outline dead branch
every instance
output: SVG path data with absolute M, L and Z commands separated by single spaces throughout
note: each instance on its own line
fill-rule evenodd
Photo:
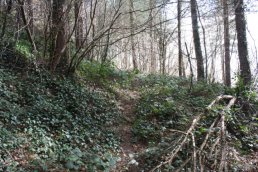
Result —
M 200 120 L 201 116 L 202 115 L 200 115 L 196 117 L 193 121 L 190 127 L 186 133 L 186 134 L 183 140 L 179 146 L 173 151 L 172 152 L 171 156 L 164 162 L 162 162 L 157 166 L 150 171 L 150 172 L 154 172 L 157 169 L 163 166 L 164 165 L 172 162 L 175 156 L 182 148 L 186 143 L 188 140 L 188 136 L 194 129 L 198 121 Z
M 225 113 L 226 113 L 225 111 L 230 109 L 235 103 L 236 99 L 237 98 L 233 97 L 232 98 L 224 110 L 220 113 L 221 117 L 221 160 L 219 168 L 219 171 L 223 171 L 223 170 L 225 167 L 226 158 L 225 160 L 226 155 L 224 154 L 226 154 L 225 147 L 226 142 L 225 129 L 226 128 L 225 123 Z
M 233 99 L 234 97 L 235 96 L 227 95 L 222 95 L 220 96 L 219 96 L 213 101 L 212 102 L 207 108 L 209 111 L 214 105 L 214 104 L 218 103 L 220 100 L 225 99 Z
M 192 138 L 193 150 L 193 164 L 194 162 L 193 167 L 193 172 L 196 172 L 197 162 L 196 160 L 197 156 L 196 151 L 196 147 L 195 138 L 193 133 L 191 133 Z
M 237 99 L 233 96 L 229 95 L 223 95 L 219 96 L 213 101 L 211 103 L 207 108 L 207 110 L 211 110 L 212 107 L 219 102 L 224 99 L 230 99 L 229 103 L 227 105 L 222 111 L 218 113 L 218 116 L 210 126 L 208 132 L 205 137 L 199 149 L 197 151 L 195 140 L 194 131 L 198 123 L 202 118 L 205 114 L 201 114 L 194 119 L 189 129 L 185 132 L 174 130 L 170 130 L 172 131 L 180 133 L 184 135 L 183 139 L 179 145 L 175 149 L 171 151 L 170 155 L 167 157 L 165 162 L 162 162 L 151 170 L 149 171 L 153 172 L 158 169 L 167 164 L 171 164 L 176 156 L 180 150 L 182 150 L 183 146 L 189 142 L 188 138 L 191 133 L 193 151 L 191 156 L 187 159 L 184 162 L 176 171 L 178 172 L 182 169 L 189 163 L 192 158 L 193 160 L 193 171 L 196 171 L 197 167 L 197 158 L 199 158 L 199 163 L 201 172 L 202 171 L 204 171 L 204 164 L 202 163 L 203 159 L 202 153 L 205 147 L 208 143 L 208 141 L 214 128 L 218 125 L 220 125 L 220 137 L 217 138 L 214 144 L 210 146 L 211 150 L 209 154 L 209 158 L 214 150 L 217 152 L 218 151 L 214 149 L 219 143 L 220 141 L 220 158 L 219 171 L 223 171 L 223 169 L 226 169 L 226 134 L 225 117 L 226 111 L 228 111 L 235 103 Z M 216 167 L 217 162 L 216 157 L 212 166 Z

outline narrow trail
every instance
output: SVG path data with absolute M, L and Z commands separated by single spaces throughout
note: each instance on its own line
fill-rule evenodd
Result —
M 122 121 L 120 124 L 116 129 L 118 134 L 121 139 L 121 148 L 120 159 L 116 166 L 112 171 L 113 172 L 127 172 L 125 171 L 132 172 L 137 171 L 137 163 L 134 158 L 135 158 L 135 154 L 141 152 L 145 147 L 143 144 L 139 143 L 134 143 L 133 141 L 132 130 L 133 120 L 134 122 L 136 116 L 134 112 L 138 101 L 140 97 L 138 92 L 129 90 L 118 90 L 118 94 L 119 96 L 118 101 L 118 105 L 121 111 L 122 117 Z

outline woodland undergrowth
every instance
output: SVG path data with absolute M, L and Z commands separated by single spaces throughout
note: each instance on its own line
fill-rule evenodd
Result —
M 189 171 L 243 171 L 257 171 L 257 156 L 258 106 L 257 93 L 251 89 L 247 89 L 240 84 L 230 89 L 218 84 L 208 84 L 204 82 L 196 82 L 191 85 L 188 79 L 155 74 L 148 75 L 116 70 L 112 64 L 100 64 L 96 62 L 86 62 L 78 69 L 76 76 L 68 77 L 60 75 L 51 75 L 45 70 L 35 70 L 21 71 L 4 67 L 0 69 L 0 171 L 111 171 L 121 159 L 118 154 L 121 150 L 120 140 L 114 128 L 121 124 L 122 117 L 117 104 L 116 89 L 132 90 L 138 92 L 140 97 L 134 111 L 136 116 L 132 122 L 131 130 L 133 138 L 129 142 L 147 145 L 146 150 L 138 152 L 134 155 L 136 163 L 128 165 L 134 166 L 135 171 Z
M 136 110 L 138 116 L 133 126 L 133 130 L 136 140 L 145 142 L 149 145 L 145 152 L 138 154 L 139 165 L 138 170 L 151 171 L 225 171 L 256 171 L 258 158 L 257 155 L 257 128 L 257 120 L 258 110 L 257 93 L 249 89 L 245 89 L 243 85 L 239 85 L 235 88 L 230 89 L 218 84 L 194 83 L 192 88 L 187 79 L 177 78 L 166 76 L 148 75 L 150 76 L 141 79 L 142 84 L 140 89 L 142 97 Z
M 10 172 L 17 171 L 63 171 L 67 170 L 74 171 L 80 170 L 85 171 L 102 171 L 107 170 L 116 163 L 115 153 L 119 148 L 119 140 L 109 126 L 116 125 L 116 120 L 120 114 L 116 106 L 115 100 L 113 95 L 102 89 L 94 89 L 77 81 L 73 78 L 68 78 L 50 75 L 47 71 L 42 72 L 31 71 L 23 72 L 4 68 L 0 70 L 0 92 L 1 96 L 0 103 L 0 152 L 1 156 L 0 163 L 0 171 L 6 171 Z

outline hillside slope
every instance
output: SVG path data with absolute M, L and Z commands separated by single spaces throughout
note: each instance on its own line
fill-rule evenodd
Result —
M 195 83 L 191 85 L 187 79 L 178 78 L 162 75 L 132 75 L 122 72 L 118 75 L 105 75 L 98 84 L 96 79 L 91 81 L 83 78 L 57 76 L 51 75 L 46 71 L 36 72 L 31 70 L 24 73 L 14 70 L 3 68 L 0 72 L 0 171 L 58 171 L 120 171 L 180 171 L 189 168 L 208 170 L 217 170 L 221 168 L 238 171 L 248 171 L 257 170 L 257 136 L 258 102 L 255 92 L 247 91 L 240 95 L 236 94 L 238 89 L 228 89 L 218 84 Z M 219 95 L 229 94 L 233 95 L 222 97 L 214 102 Z M 226 157 L 226 163 L 222 164 L 221 157 Z M 87 72 L 87 76 L 100 76 Z M 211 109 L 207 109 L 210 104 Z M 220 151 L 224 150 L 225 154 Z

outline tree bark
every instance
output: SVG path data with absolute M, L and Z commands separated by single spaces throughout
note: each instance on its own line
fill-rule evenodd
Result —
M 5 3 L 7 3 L 7 7 L 6 5 L 5 9 L 6 7 L 5 14 L 2 15 L 4 15 L 3 20 L 1 31 L 1 35 L 0 38 L 2 39 L 4 37 L 6 29 L 7 21 L 7 16 L 10 12 L 12 8 L 12 0 L 9 0 Z
M 81 11 L 82 1 L 75 1 L 74 4 L 74 8 L 75 20 L 76 24 L 75 33 L 75 45 L 77 50 L 80 49 L 81 45 L 82 45 L 83 33 L 83 20 L 81 15 Z
M 185 41 L 185 46 L 187 54 L 188 60 L 190 67 L 190 82 L 191 80 L 190 85 L 189 91 L 191 91 L 193 86 L 193 79 L 194 75 L 191 61 L 190 53 L 187 46 L 187 44 Z
M 142 44 L 143 54 L 143 62 L 142 71 L 144 72 L 148 72 L 147 66 L 148 62 L 148 58 L 146 50 L 146 45 L 145 40 L 142 40 Z
M 30 30 L 32 36 L 34 36 L 34 20 L 33 5 L 33 0 L 27 0 L 28 7 L 28 11 L 29 21 L 28 22 Z
M 159 50 L 160 66 L 160 72 L 161 74 L 165 74 L 166 58 L 166 49 L 165 36 L 163 32 L 164 31 L 161 31 L 159 35 Z M 162 30 L 162 26 L 161 29 Z
M 181 35 L 181 7 L 182 5 L 181 0 L 178 0 L 177 12 L 178 12 L 177 18 L 178 22 L 178 64 L 179 76 L 181 77 L 183 75 L 182 68 L 182 59 L 183 61 L 182 50 Z
M 149 20 L 150 40 L 150 54 L 151 64 L 150 71 L 151 73 L 155 73 L 156 71 L 156 57 L 154 51 L 154 42 L 153 38 L 154 40 L 153 35 L 153 12 L 154 4 L 155 4 L 154 0 L 149 0 L 150 15 L 149 16 L 150 19 Z
M 64 14 L 64 10 L 65 0 L 53 0 L 52 9 L 52 23 L 53 45 L 53 54 L 51 58 L 50 66 L 50 70 L 52 73 L 55 72 L 55 71 L 57 67 L 60 62 L 60 60 L 66 49 L 66 40 Z
M 134 70 L 138 70 L 137 58 L 136 54 L 136 50 L 134 37 L 135 33 L 134 22 L 133 11 L 134 9 L 133 0 L 130 0 L 129 4 L 130 2 L 129 8 L 130 6 L 130 31 L 131 37 L 130 35 L 131 43 L 132 56 L 133 66 Z
M 190 1 L 191 5 L 191 16 L 192 24 L 193 36 L 194 40 L 195 54 L 197 62 L 197 80 L 199 80 L 199 81 L 204 79 L 204 70 L 203 59 L 201 47 L 200 38 L 198 29 L 198 25 L 197 8 L 197 4 L 196 0 L 192 0 Z
M 235 19 L 237 36 L 238 44 L 238 52 L 240 64 L 240 77 L 242 78 L 245 85 L 249 85 L 251 81 L 251 74 L 250 67 L 248 59 L 248 51 L 246 33 L 246 24 L 244 8 L 244 4 L 243 0 L 234 0 L 235 10 Z
M 231 86 L 231 75 L 230 58 L 230 42 L 229 27 L 228 4 L 227 0 L 223 0 L 223 7 L 224 7 L 223 11 L 224 27 L 224 49 L 225 56 L 224 54 L 225 60 L 224 59 L 225 64 L 225 82 L 224 84 L 229 87 Z
M 206 37 L 206 33 L 204 25 L 202 23 L 200 14 L 198 6 L 196 6 L 198 13 L 197 12 L 198 16 L 202 30 L 203 36 L 203 45 L 204 49 L 205 63 L 205 69 L 204 67 L 205 71 L 205 78 L 207 81 L 208 75 L 208 56 L 207 52 Z

